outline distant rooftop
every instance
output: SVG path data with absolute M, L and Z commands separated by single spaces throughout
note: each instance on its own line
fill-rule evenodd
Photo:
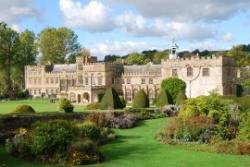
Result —
M 124 68 L 124 73 L 145 73 L 149 72 L 154 73 L 159 73 L 160 75 L 161 71 L 161 64 L 154 64 L 150 62 L 150 63 L 143 65 L 125 65 Z

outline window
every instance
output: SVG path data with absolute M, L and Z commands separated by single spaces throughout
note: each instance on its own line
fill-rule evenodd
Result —
M 85 79 L 85 85 L 89 85 L 89 80 L 87 76 Z
M 51 84 L 54 84 L 54 78 L 50 78 Z
M 202 72 L 203 76 L 209 76 L 210 74 L 209 68 L 203 68 Z
M 96 78 L 94 77 L 92 77 L 92 85 L 96 85 Z
M 177 69 L 172 69 L 172 75 L 173 77 L 177 77 L 178 75 Z
M 149 80 L 149 84 L 153 84 L 153 79 L 151 77 Z
M 58 84 L 58 78 L 55 78 L 55 83 Z
M 145 84 L 146 83 L 145 78 L 142 78 L 141 80 L 141 84 Z
M 125 82 L 123 78 L 122 80 L 122 84 L 125 84 Z
M 34 84 L 38 83 L 35 81 L 37 81 L 35 77 L 34 80 Z
M 98 77 L 98 85 L 102 85 L 102 77 Z
M 188 67 L 187 70 L 187 76 L 193 76 L 193 68 L 192 67 Z
M 83 84 L 83 79 L 82 75 L 79 75 L 78 78 L 78 82 L 79 84 Z
M 46 78 L 46 84 L 49 84 L 49 78 Z
M 127 78 L 127 84 L 131 84 L 131 79 L 129 78 Z
M 82 64 L 78 64 L 78 70 L 83 70 L 83 65 Z

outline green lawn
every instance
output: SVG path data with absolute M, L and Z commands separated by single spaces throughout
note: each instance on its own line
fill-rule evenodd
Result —
M 89 165 L 89 167 L 250 167 L 250 156 L 243 156 L 229 155 L 210 153 L 203 152 L 199 152 L 178 148 L 174 146 L 166 145 L 158 143 L 155 137 L 159 128 L 165 125 L 166 119 L 161 119 L 153 120 L 141 122 L 136 128 L 124 130 L 117 130 L 117 134 L 119 135 L 119 138 L 113 142 L 103 147 L 103 151 L 107 158 L 105 162 L 100 164 L 94 165 Z M 19 167 L 47 167 L 42 165 L 35 165 L 10 157 L 4 150 L 2 146 L 0 149 L 0 162 L 7 164 L 7 166 L 12 167 L 18 166 Z
M 37 112 L 54 112 L 59 111 L 58 107 L 58 103 L 50 103 L 49 100 L 37 99 L 35 100 L 24 100 L 6 101 L 1 101 L 0 104 L 0 114 L 4 114 L 11 113 L 18 105 L 22 105 L 24 104 L 32 106 L 35 110 Z M 84 106 L 80 105 L 75 105 L 74 111 L 76 112 L 80 112 L 84 111 Z

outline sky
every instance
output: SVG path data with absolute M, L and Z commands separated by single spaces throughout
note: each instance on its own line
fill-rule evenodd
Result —
M 31 30 L 38 34 L 43 29 L 47 27 L 67 27 L 74 30 L 82 47 L 88 48 L 92 54 L 101 59 L 106 55 L 113 54 L 124 55 L 131 52 L 153 49 L 163 50 L 169 48 L 173 37 L 176 41 L 180 50 L 192 50 L 196 49 L 205 50 L 220 50 L 229 49 L 233 46 L 239 44 L 249 44 L 250 34 L 250 0 L 0 0 L 0 20 L 5 22 L 16 31 L 21 32 L 27 29 Z

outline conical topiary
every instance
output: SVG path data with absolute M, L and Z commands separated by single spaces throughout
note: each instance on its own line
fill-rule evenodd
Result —
M 127 107 L 126 106 L 126 101 L 124 97 L 125 96 L 120 96 L 120 99 L 123 105 L 123 108 Z
M 184 91 L 180 91 L 180 93 L 179 91 L 176 97 L 176 105 L 183 105 L 184 102 L 187 98 Z
M 116 89 L 111 88 L 107 88 L 107 89 L 103 97 L 102 98 L 101 103 L 100 105 L 101 109 L 122 109 L 123 107 L 123 105 L 121 101 L 119 96 L 115 90 Z
M 157 98 L 156 102 L 156 106 L 161 107 L 162 107 L 169 104 L 169 97 L 167 93 L 164 89 L 161 89 L 159 96 Z
M 133 100 L 133 108 L 148 108 L 149 106 L 149 99 L 144 90 L 139 90 L 135 96 Z

